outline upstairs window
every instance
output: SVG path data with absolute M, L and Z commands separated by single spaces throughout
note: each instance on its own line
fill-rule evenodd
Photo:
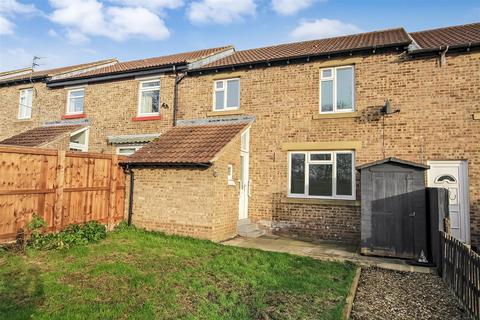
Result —
M 139 97 L 138 116 L 159 116 L 160 98 L 160 79 L 156 79 L 152 80 L 144 81 L 140 82 Z
M 289 155 L 289 188 L 288 193 L 289 197 L 313 198 L 336 199 L 344 199 L 355 200 L 355 182 L 354 155 L 353 151 L 315 151 L 313 152 L 291 152 Z
M 136 145 L 132 145 L 130 146 L 125 146 L 117 147 L 117 154 L 120 155 L 124 156 L 128 156 L 133 154 L 143 146 Z
M 84 112 L 84 99 L 85 93 L 83 88 L 78 88 L 80 89 L 71 89 L 68 91 L 67 114 L 70 115 L 83 114 Z
M 33 89 L 25 89 L 20 91 L 18 119 L 30 119 L 32 114 L 32 105 L 33 93 Z
M 239 109 L 240 105 L 240 79 L 233 79 L 219 80 L 214 82 L 214 111 L 223 111 L 234 110 Z
M 320 113 L 329 113 L 352 112 L 354 111 L 354 66 L 344 66 L 342 67 L 320 69 Z

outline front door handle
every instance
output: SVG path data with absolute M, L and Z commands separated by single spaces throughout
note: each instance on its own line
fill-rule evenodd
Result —
M 415 217 L 416 213 L 415 211 L 414 211 L 410 213 L 409 216 L 410 217 Z

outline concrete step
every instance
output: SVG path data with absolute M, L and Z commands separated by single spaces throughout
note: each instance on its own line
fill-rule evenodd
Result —
M 250 220 L 247 218 L 245 219 L 239 219 L 237 223 L 237 226 L 240 226 L 246 224 L 250 224 Z
M 257 238 L 262 236 L 265 235 L 265 231 L 263 230 L 262 230 L 259 229 L 244 233 L 239 231 L 239 235 L 246 238 Z
M 259 228 L 257 224 L 250 223 L 248 224 L 244 224 L 240 225 L 239 224 L 237 228 L 239 232 L 247 233 L 250 232 L 258 230 Z
M 264 230 L 260 229 L 258 225 L 249 221 L 249 219 L 243 219 L 238 221 L 237 228 L 238 234 L 243 237 L 254 238 L 260 237 L 266 233 Z

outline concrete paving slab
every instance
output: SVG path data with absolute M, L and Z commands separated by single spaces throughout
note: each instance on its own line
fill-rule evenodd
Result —
M 405 260 L 400 259 L 377 257 L 366 256 L 358 254 L 358 247 L 354 245 L 345 243 L 325 241 L 326 242 L 310 242 L 278 236 L 264 236 L 257 238 L 247 238 L 239 237 L 223 242 L 223 244 L 233 246 L 258 249 L 267 251 L 282 252 L 310 257 L 321 260 L 334 261 L 350 261 L 361 266 L 374 266 L 390 270 L 429 273 L 436 273 L 435 268 L 409 265 Z

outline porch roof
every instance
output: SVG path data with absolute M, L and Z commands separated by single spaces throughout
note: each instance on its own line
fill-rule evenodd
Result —
M 150 165 L 210 165 L 215 157 L 228 143 L 248 126 L 250 122 L 244 122 L 240 122 L 188 125 L 175 127 L 162 135 L 139 150 L 134 154 L 126 158 L 123 162 L 125 164 Z
M 37 127 L 20 133 L 4 140 L 0 141 L 0 145 L 10 145 L 17 146 L 34 147 L 38 147 L 55 140 L 68 133 L 71 133 L 85 127 L 85 125 L 74 124 L 76 125 L 58 125 Z

